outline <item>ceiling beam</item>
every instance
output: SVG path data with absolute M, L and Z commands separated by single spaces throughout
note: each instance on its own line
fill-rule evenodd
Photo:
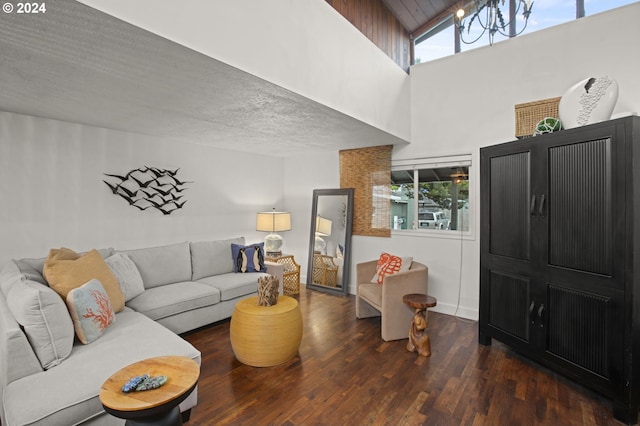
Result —
M 441 21 L 453 14 L 461 7 L 458 6 L 451 6 L 428 21 L 410 33 L 410 39 L 413 40 L 421 35 L 427 31 L 432 27 L 437 24 Z

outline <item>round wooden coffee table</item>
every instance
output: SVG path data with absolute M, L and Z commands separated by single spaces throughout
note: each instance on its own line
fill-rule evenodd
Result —
M 119 418 L 127 419 L 126 425 L 183 425 L 178 405 L 185 400 L 197 385 L 200 369 L 198 364 L 190 358 L 179 356 L 164 356 L 140 361 L 125 367 L 115 373 L 105 381 L 100 390 L 99 397 L 105 411 Z M 167 382 L 159 388 L 145 391 L 124 393 L 121 388 L 130 378 L 147 373 L 152 376 L 164 375 L 168 378 Z
M 263 367 L 274 366 L 290 360 L 296 355 L 301 341 L 303 328 L 302 316 L 297 300 L 287 296 L 279 296 L 277 304 L 270 306 L 258 306 L 258 296 L 253 296 L 237 302 L 230 323 L 230 338 L 233 351 L 237 359 L 245 364 L 257 367 Z
M 426 331 L 427 324 L 426 313 L 426 309 L 437 305 L 437 301 L 434 297 L 423 294 L 417 294 L 408 294 L 403 296 L 403 303 L 415 309 L 415 312 L 409 332 L 409 341 L 407 344 L 407 351 L 416 352 L 422 356 L 430 356 L 431 352 L 430 347 L 430 339 Z

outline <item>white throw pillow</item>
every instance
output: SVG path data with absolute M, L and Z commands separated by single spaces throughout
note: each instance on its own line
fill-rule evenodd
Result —
M 375 274 L 371 281 L 373 283 L 382 284 L 386 275 L 392 275 L 392 274 L 405 272 L 409 270 L 413 261 L 413 257 L 401 257 L 386 253 L 382 253 L 378 260 Z
M 143 280 L 134 262 L 124 253 L 117 253 L 105 259 L 107 264 L 117 279 L 121 289 L 125 296 L 125 302 L 130 300 L 139 295 L 145 291 Z

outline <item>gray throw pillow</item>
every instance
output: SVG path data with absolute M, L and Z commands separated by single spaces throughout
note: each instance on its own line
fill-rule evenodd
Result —
M 121 290 L 125 296 L 125 302 L 127 302 L 145 291 L 145 290 L 142 278 L 134 262 L 124 253 L 117 253 L 105 259 L 105 261 L 118 280 Z

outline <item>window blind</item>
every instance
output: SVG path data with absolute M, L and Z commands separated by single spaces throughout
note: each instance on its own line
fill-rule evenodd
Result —
M 357 149 L 343 150 L 339 152 L 340 162 L 340 188 L 354 188 L 354 205 L 352 235 L 356 235 L 386 237 L 390 237 L 390 197 L 392 145 L 384 145 Z

